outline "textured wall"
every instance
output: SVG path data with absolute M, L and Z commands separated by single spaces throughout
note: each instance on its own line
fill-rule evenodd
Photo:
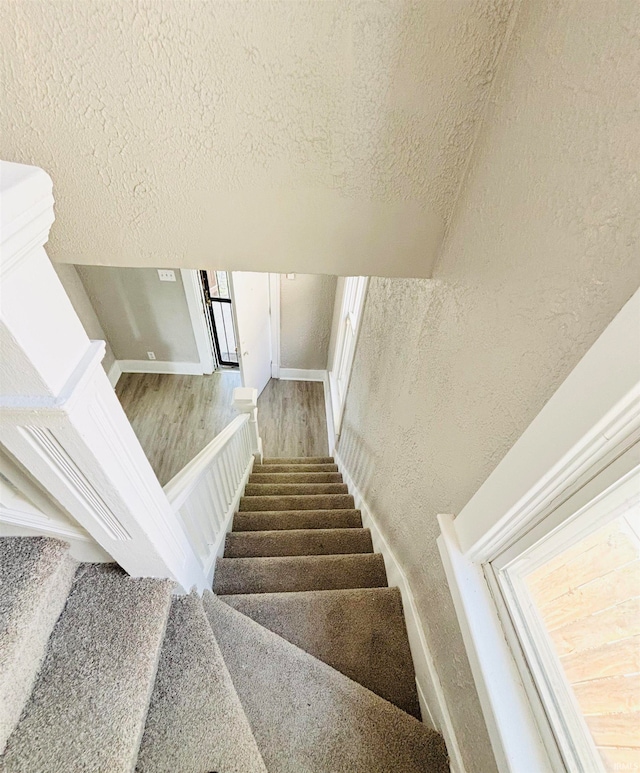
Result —
M 637 2 L 525 1 L 522 5 L 465 189 L 432 280 L 371 279 L 339 447 L 409 576 L 470 773 L 488 773 L 495 768 L 436 544 L 438 512 L 458 513 L 640 283 L 640 132 L 638 122 L 640 111 L 640 6 Z
M 75 267 L 71 265 L 54 263 L 53 266 L 89 338 L 93 340 L 104 340 L 106 344 L 106 349 L 102 364 L 107 373 L 116 360 L 109 341 L 84 287 L 81 279 Z
M 288 279 L 283 274 L 280 279 L 280 363 L 282 367 L 309 369 L 326 369 L 336 290 L 336 276 L 296 274 L 294 280 Z
M 0 152 L 5 159 L 42 166 L 54 179 L 57 217 L 47 249 L 53 260 L 81 264 L 182 267 L 311 273 L 428 276 L 453 207 L 488 91 L 512 0 L 386 0 L 362 3 L 354 0 L 238 1 L 32 0 L 1 4 L 3 110 L 0 119 Z
M 190 362 L 200 362 L 180 272 L 176 270 L 176 282 L 160 282 L 156 269 L 77 266 L 78 271 L 100 321 L 108 337 L 117 360 L 148 360 L 147 351 L 154 351 L 157 361 Z

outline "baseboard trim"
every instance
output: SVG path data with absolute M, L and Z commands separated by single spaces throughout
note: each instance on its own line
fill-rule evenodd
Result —
M 112 386 L 115 389 L 119 379 L 122 375 L 122 371 L 118 361 L 114 361 L 114 362 L 108 370 L 107 375 Z
M 374 550 L 380 552 L 383 556 L 390 586 L 397 586 L 401 592 L 410 646 L 416 672 L 416 683 L 424 722 L 442 733 L 447 747 L 452 773 L 465 773 L 465 768 L 442 687 L 425 636 L 424 630 L 410 584 L 397 558 L 389 545 L 365 500 L 346 468 L 338 452 L 334 451 L 335 461 L 351 494 L 354 498 L 356 508 L 361 510 L 363 526 L 370 529 Z
M 44 514 L 40 515 L 15 509 L 10 507 L 0 506 L 0 537 L 19 536 L 31 537 L 36 536 L 55 537 L 68 543 L 70 547 L 70 553 L 77 561 L 95 563 L 112 562 L 113 558 L 108 554 L 83 530 L 74 528 L 71 524 L 62 524 Z
M 145 373 L 168 374 L 197 375 L 203 375 L 204 371 L 201 363 L 197 362 L 152 361 L 142 360 L 118 360 L 116 363 L 122 373 Z
M 279 367 L 279 379 L 284 380 L 311 381 L 318 381 L 323 382 L 325 378 L 326 370 L 303 369 Z

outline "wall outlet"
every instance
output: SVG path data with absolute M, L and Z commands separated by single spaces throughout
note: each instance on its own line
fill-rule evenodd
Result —
M 149 360 L 156 360 L 156 356 L 154 352 L 152 351 L 148 351 L 147 354 Z
M 175 270 L 158 269 L 158 274 L 160 281 L 171 282 L 176 282 Z
M 294 273 L 287 273 L 286 276 L 287 279 L 291 280 L 295 280 L 296 276 L 296 274 Z

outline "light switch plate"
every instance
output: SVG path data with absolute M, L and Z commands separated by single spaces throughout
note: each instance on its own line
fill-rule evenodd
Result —
M 287 279 L 291 280 L 295 280 L 296 276 L 296 274 L 294 273 L 287 273 L 286 276 Z
M 171 282 L 175 282 L 176 280 L 175 271 L 166 269 L 158 269 L 158 274 L 160 281 Z

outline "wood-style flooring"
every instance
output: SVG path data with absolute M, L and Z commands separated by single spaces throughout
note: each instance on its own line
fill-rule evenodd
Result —
M 323 384 L 319 382 L 285 381 L 271 379 L 258 399 L 258 422 L 263 443 L 263 454 L 268 457 L 328 456 L 327 430 Z
M 155 374 L 123 374 L 118 382 L 116 393 L 161 484 L 165 485 L 179 471 L 237 415 L 231 404 L 233 389 L 241 384 L 239 371 L 219 371 L 211 375 L 197 376 Z M 328 456 L 328 447 L 323 387 L 320 382 L 298 382 L 270 380 L 258 400 L 258 419 L 265 456 Z

